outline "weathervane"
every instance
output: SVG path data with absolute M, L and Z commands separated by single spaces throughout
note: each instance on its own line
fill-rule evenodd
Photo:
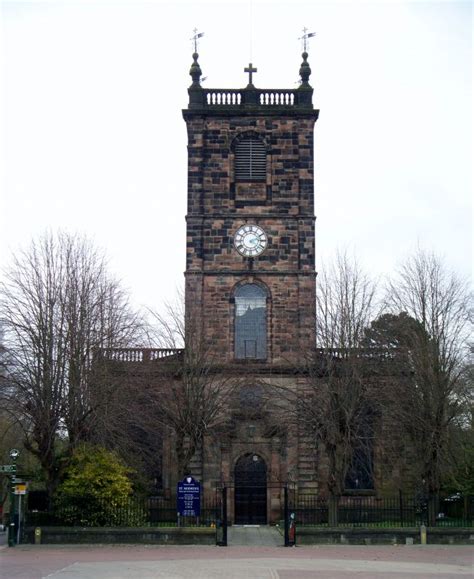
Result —
M 303 36 L 298 39 L 303 41 L 303 51 L 306 52 L 307 52 L 307 43 L 308 39 L 314 37 L 316 34 L 316 32 L 314 32 L 308 33 L 308 30 L 305 26 L 303 29 Z
M 199 33 L 197 32 L 197 28 L 193 29 L 194 35 L 191 39 L 193 41 L 194 45 L 194 52 L 197 53 L 198 43 L 198 39 L 204 36 L 204 32 Z

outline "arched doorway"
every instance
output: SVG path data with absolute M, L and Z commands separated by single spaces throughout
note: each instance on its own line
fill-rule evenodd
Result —
M 234 472 L 235 492 L 235 505 L 234 518 L 236 524 L 266 524 L 267 520 L 267 469 L 265 461 L 258 454 L 246 454 L 239 458 L 235 466 Z

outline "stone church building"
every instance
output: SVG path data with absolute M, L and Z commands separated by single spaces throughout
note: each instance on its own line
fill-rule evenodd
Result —
M 190 474 L 202 482 L 205 493 L 212 493 L 219 484 L 229 488 L 229 520 L 238 523 L 261 523 L 278 521 L 281 517 L 282 485 L 290 481 L 297 485 L 299 492 L 322 493 L 328 468 L 315 450 L 312 437 L 284 412 L 272 413 L 266 389 L 275 384 L 284 391 L 298 394 L 305 384 L 305 377 L 295 372 L 301 353 L 315 347 L 315 288 L 314 130 L 319 111 L 314 108 L 308 54 L 304 51 L 299 71 L 301 82 L 296 89 L 258 89 L 254 84 L 255 69 L 252 64 L 245 68 L 249 83 L 242 89 L 208 89 L 201 86 L 201 70 L 196 52 L 190 72 L 189 103 L 183 114 L 188 136 L 188 170 L 185 292 L 186 332 L 196 334 L 208 357 L 237 380 L 238 388 L 227 410 L 229 415 L 226 430 L 207 437 L 190 464 Z M 162 466 L 163 488 L 172 494 L 179 479 L 173 437 L 172 433 L 163 443 Z M 167 353 L 150 351 L 139 354 L 151 364 L 160 364 Z

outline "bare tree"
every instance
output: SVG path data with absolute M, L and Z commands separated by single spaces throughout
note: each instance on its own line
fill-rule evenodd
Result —
M 161 311 L 149 309 L 149 313 L 152 319 L 150 326 L 150 341 L 160 348 L 184 348 L 186 340 L 185 321 L 185 299 L 183 289 L 179 288 L 176 293 L 176 297 L 172 302 L 168 301 L 164 303 Z M 193 323 L 190 327 L 193 334 L 193 344 L 197 340 L 193 331 Z
M 5 333 L 5 339 L 9 368 L 9 376 L 1 391 L 3 401 L 25 428 L 25 447 L 38 458 L 45 473 L 48 490 L 51 496 L 57 484 L 63 463 L 58 452 L 58 444 L 68 452 L 82 440 L 87 439 L 93 426 L 94 407 L 90 390 L 92 384 L 96 384 L 99 375 L 95 355 L 99 349 L 128 345 L 136 338 L 140 325 L 137 315 L 132 312 L 125 294 L 118 283 L 108 276 L 104 257 L 85 239 L 64 233 L 45 235 L 14 257 L 11 267 L 6 271 L 0 288 L 1 300 L 1 318 Z
M 151 364 L 126 360 L 107 359 L 109 350 L 103 353 L 105 359 L 100 364 L 103 369 L 103 376 L 97 381 L 98 387 L 93 389 L 92 396 L 98 398 L 94 405 L 93 430 L 90 437 L 90 441 L 115 451 L 134 471 L 134 480 L 137 485 L 152 490 L 161 486 L 162 458 L 163 427 L 157 419 L 155 407 L 153 390 L 157 385 L 156 372 L 162 377 L 162 368 L 158 369 Z M 119 352 L 128 350 L 114 350 Z
M 166 304 L 163 314 L 152 312 L 155 319 L 157 340 L 160 345 L 175 348 L 179 345 L 185 345 L 182 350 L 162 365 L 162 374 L 157 379 L 157 387 L 148 392 L 149 403 L 157 420 L 171 433 L 177 460 L 177 469 L 179 477 L 188 474 L 193 457 L 202 450 L 204 438 L 224 428 L 229 418 L 229 407 L 232 396 L 241 380 L 223 366 L 221 361 L 215 359 L 204 344 L 191 316 L 185 320 L 184 300 L 181 293 L 173 304 Z
M 441 259 L 431 252 L 419 250 L 400 267 L 396 277 L 389 282 L 387 290 L 387 304 L 393 314 L 405 313 L 417 323 L 405 326 L 405 342 L 408 348 L 414 378 L 389 391 L 389 407 L 397 414 L 397 419 L 415 454 L 419 471 L 420 483 L 427 493 L 438 493 L 444 469 L 449 465 L 452 454 L 450 428 L 462 419 L 473 397 L 466 387 L 469 383 L 463 375 L 467 367 L 468 341 L 472 328 L 472 297 L 467 284 L 454 274 L 448 271 Z
M 296 397 L 297 416 L 299 422 L 322 449 L 327 459 L 328 474 L 327 479 L 327 490 L 337 506 L 337 499 L 344 491 L 347 476 L 357 457 L 361 458 L 361 453 L 371 453 L 373 440 L 373 399 L 367 375 L 368 357 L 361 348 L 365 328 L 374 314 L 376 286 L 363 272 L 356 260 L 351 260 L 344 254 L 338 254 L 334 263 L 319 274 L 317 292 L 317 350 L 308 353 L 306 363 L 301 370 L 308 380 L 301 396 Z M 337 508 L 330 510 L 331 523 L 335 523 Z M 358 460 L 367 469 L 371 468 L 371 460 Z M 371 472 L 366 472 L 366 479 L 371 479 Z
M 334 262 L 327 267 L 324 267 L 318 275 L 316 309 L 316 329 L 317 347 L 326 349 L 341 348 L 348 350 L 361 347 L 364 336 L 364 330 L 374 316 L 376 308 L 376 284 L 365 273 L 355 258 L 350 259 L 346 253 L 337 253 Z

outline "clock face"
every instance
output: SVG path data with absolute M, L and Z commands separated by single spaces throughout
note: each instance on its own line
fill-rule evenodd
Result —
M 245 257 L 255 257 L 261 254 L 266 249 L 268 242 L 267 236 L 263 229 L 256 225 L 246 224 L 239 228 L 235 234 L 234 239 L 234 244 L 238 252 Z

